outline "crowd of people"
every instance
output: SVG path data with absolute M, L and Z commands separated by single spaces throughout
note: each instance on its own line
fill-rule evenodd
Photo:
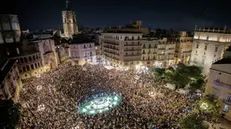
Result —
M 89 64 L 82 66 L 75 65 L 73 66 L 67 63 L 62 65 L 57 69 L 51 72 L 45 73 L 38 77 L 27 80 L 23 86 L 20 96 L 20 102 L 22 106 L 20 126 L 25 129 L 27 128 L 32 129 L 113 129 L 177 129 L 180 118 L 188 113 L 192 109 L 194 108 L 195 98 L 190 95 L 183 95 L 167 88 L 162 83 L 155 81 L 155 78 L 151 72 L 137 72 L 136 70 L 132 69 L 125 71 L 119 71 L 115 69 L 108 70 L 102 64 L 94 65 L 89 65 Z M 94 115 L 83 114 L 78 112 L 78 104 L 82 97 L 85 96 L 91 95 L 99 91 L 103 91 L 120 93 L 122 98 L 120 105 L 110 110 Z

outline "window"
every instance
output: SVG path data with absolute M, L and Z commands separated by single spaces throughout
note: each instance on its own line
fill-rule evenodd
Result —
M 197 55 L 197 50 L 196 53 Z
M 196 48 L 199 48 L 199 44 L 197 44 Z
M 29 57 L 29 61 L 32 61 L 32 59 L 30 55 Z
M 143 48 L 146 48 L 145 44 L 144 43 Z
M 23 58 L 20 58 L 20 63 L 24 63 Z
M 143 50 L 143 54 L 145 54 L 145 50 Z
M 219 51 L 218 50 L 218 47 L 215 47 L 215 52 Z
M 32 63 L 31 65 L 31 69 L 33 70 L 34 69 L 34 65 Z
M 150 57 L 148 55 L 148 60 L 150 60 Z
M 134 36 L 132 36 L 132 40 L 134 40 Z
M 145 60 L 145 57 L 143 55 L 143 60 Z
M 91 49 L 91 45 L 90 43 L 90 47 Z
M 24 68 L 23 66 L 23 72 L 27 71 L 26 70 L 25 66 Z
M 231 95 L 228 95 L 226 99 L 226 102 L 231 103 Z
M 84 44 L 84 48 L 86 48 L 86 46 Z
M 33 57 L 33 60 L 36 60 L 35 54 Z
M 25 63 L 27 63 L 27 58 L 25 56 L 24 59 Z
M 206 44 L 204 50 L 207 50 L 207 46 Z
M 149 48 L 151 48 L 151 44 L 149 44 Z
M 92 56 L 92 52 L 90 52 L 90 56 Z
M 26 66 L 27 71 L 31 70 L 30 69 L 29 65 Z
M 37 68 L 38 67 L 36 62 L 35 64 L 35 68 Z

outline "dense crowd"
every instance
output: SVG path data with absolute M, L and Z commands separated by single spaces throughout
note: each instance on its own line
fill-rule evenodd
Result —
M 149 72 L 138 72 L 135 70 L 120 71 L 113 69 L 109 70 L 101 65 L 96 65 L 72 66 L 69 64 L 64 64 L 57 69 L 51 72 L 45 73 L 38 77 L 27 80 L 23 86 L 20 98 L 20 102 L 22 105 L 22 116 L 20 126 L 24 129 L 28 128 L 33 129 L 80 129 L 84 128 L 93 129 L 177 129 L 178 127 L 179 119 L 192 109 L 195 102 L 194 96 L 188 95 L 182 95 L 164 87 L 162 83 L 156 81 L 152 74 Z M 83 96 L 87 96 L 98 91 L 116 92 L 122 95 L 122 101 L 120 105 L 108 111 L 95 115 L 79 114 L 77 105 L 79 101 Z

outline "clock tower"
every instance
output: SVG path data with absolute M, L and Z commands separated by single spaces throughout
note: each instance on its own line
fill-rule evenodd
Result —
M 78 30 L 76 18 L 75 12 L 69 9 L 69 2 L 70 1 L 66 0 L 66 7 L 64 11 L 62 11 L 63 28 L 64 30 L 64 36 L 67 37 L 71 38 L 73 36 L 71 35 L 78 34 Z

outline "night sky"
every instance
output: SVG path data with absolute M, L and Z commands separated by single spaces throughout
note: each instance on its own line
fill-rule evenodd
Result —
M 116 1 L 108 0 L 70 0 L 70 8 L 76 12 L 77 18 L 77 22 L 82 25 L 88 27 L 98 27 L 115 26 L 124 25 L 130 22 L 130 20 L 142 20 L 144 27 L 161 28 L 166 29 L 171 28 L 179 30 L 193 30 L 196 25 L 204 27 L 224 27 L 224 24 L 231 28 L 231 11 L 229 3 L 229 0 L 114 0 Z M 23 29 L 36 30 L 42 29 L 53 28 L 62 28 L 62 21 L 61 12 L 65 7 L 65 0 L 4 0 L 4 4 L 2 0 L 0 5 L 1 11 L 0 13 L 9 13 L 18 14 L 22 30 Z

